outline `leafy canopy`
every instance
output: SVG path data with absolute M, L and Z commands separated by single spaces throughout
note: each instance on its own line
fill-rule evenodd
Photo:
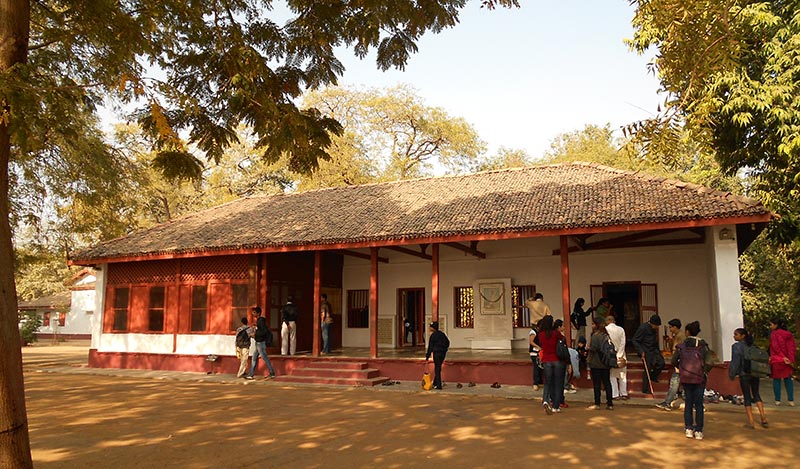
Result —
M 304 97 L 304 104 L 318 109 L 342 123 L 346 132 L 335 139 L 337 143 L 335 149 L 341 153 L 334 155 L 346 175 L 351 165 L 361 164 L 363 176 L 371 174 L 375 180 L 403 179 L 431 175 L 434 162 L 450 173 L 474 172 L 477 162 L 485 147 L 474 128 L 462 118 L 453 117 L 441 108 L 427 106 L 411 87 L 403 85 L 383 90 L 332 87 L 310 93 Z M 355 184 L 364 177 L 352 177 Z M 334 183 L 342 181 L 330 180 Z
M 640 54 L 655 50 L 656 55 L 652 65 L 667 96 L 664 111 L 656 118 L 636 124 L 631 128 L 653 153 L 667 159 L 684 132 L 714 155 L 722 169 L 729 175 L 744 171 L 753 177 L 752 192 L 783 217 L 772 225 L 772 234 L 784 243 L 800 240 L 800 1 L 704 0 L 630 0 L 637 10 L 632 23 L 636 32 L 629 45 Z

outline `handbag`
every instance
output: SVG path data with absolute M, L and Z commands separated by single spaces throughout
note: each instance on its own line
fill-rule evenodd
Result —
M 428 366 L 426 363 L 422 379 L 422 383 L 421 381 L 422 389 L 424 390 L 428 390 L 432 389 L 433 385 L 432 383 L 432 379 L 429 372 L 428 371 Z
M 555 350 L 557 358 L 562 362 L 569 362 L 570 358 L 568 348 L 564 339 L 559 339 L 556 345 L 556 349 Z

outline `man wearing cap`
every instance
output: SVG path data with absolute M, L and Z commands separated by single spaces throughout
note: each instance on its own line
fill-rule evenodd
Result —
M 433 355 L 434 363 L 434 372 L 433 389 L 442 390 L 441 368 L 450 344 L 448 337 L 440 330 L 438 321 L 435 321 L 430 324 L 430 330 L 431 334 L 429 338 L 426 356 L 426 362 L 429 360 L 431 355 Z
M 643 393 L 648 394 L 651 392 L 650 387 L 650 381 L 657 382 L 658 376 L 664 367 L 665 363 L 659 349 L 657 332 L 661 324 L 661 319 L 657 314 L 651 316 L 648 322 L 641 324 L 633 336 L 632 343 L 639 357 L 643 359 L 647 368 L 643 378 Z

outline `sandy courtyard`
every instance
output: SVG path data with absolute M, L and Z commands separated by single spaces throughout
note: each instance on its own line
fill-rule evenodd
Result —
M 724 409 L 711 405 L 706 417 L 706 439 L 700 442 L 683 437 L 681 411 L 663 412 L 644 406 L 618 406 L 614 412 L 586 410 L 586 404 L 577 402 L 560 414 L 546 417 L 537 399 L 509 399 L 495 395 L 459 395 L 419 391 L 410 383 L 383 389 L 289 386 L 276 383 L 212 382 L 49 372 L 47 360 L 37 360 L 27 352 L 25 384 L 34 464 L 36 468 L 121 468 L 160 467 L 203 468 L 278 467 L 290 468 L 423 467 L 505 468 L 512 467 L 587 467 L 795 467 L 800 457 L 798 410 L 769 408 L 770 429 L 744 430 L 744 408 Z M 82 356 L 78 353 L 72 366 L 77 366 Z

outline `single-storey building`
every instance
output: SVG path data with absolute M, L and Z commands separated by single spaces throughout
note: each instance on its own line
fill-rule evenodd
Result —
M 743 324 L 737 258 L 774 216 L 758 201 L 678 181 L 586 163 L 571 163 L 364 185 L 241 199 L 97 245 L 76 254 L 70 263 L 97 268 L 96 316 L 91 355 L 93 366 L 165 367 L 192 369 L 179 364 L 210 355 L 233 355 L 232 332 L 255 304 L 268 311 L 270 327 L 279 337 L 279 309 L 291 294 L 300 309 L 297 350 L 319 355 L 319 301 L 323 292 L 334 306 L 334 349 L 367 348 L 374 359 L 383 351 L 425 346 L 427 322 L 438 319 L 453 348 L 496 351 L 526 349 L 530 322 L 525 299 L 541 292 L 557 317 L 567 317 L 578 296 L 595 305 L 600 296 L 611 299 L 618 321 L 630 334 L 653 314 L 689 321 L 700 320 L 704 336 L 723 360 L 729 358 L 733 329 Z
M 26 312 L 36 312 L 40 317 L 42 324 L 37 331 L 36 335 L 41 340 L 58 338 L 63 339 L 88 340 L 91 336 L 95 315 L 95 283 L 96 279 L 92 269 L 86 268 L 76 273 L 66 284 L 67 289 L 58 293 L 41 297 L 30 301 L 19 302 L 18 309 L 21 313 Z

